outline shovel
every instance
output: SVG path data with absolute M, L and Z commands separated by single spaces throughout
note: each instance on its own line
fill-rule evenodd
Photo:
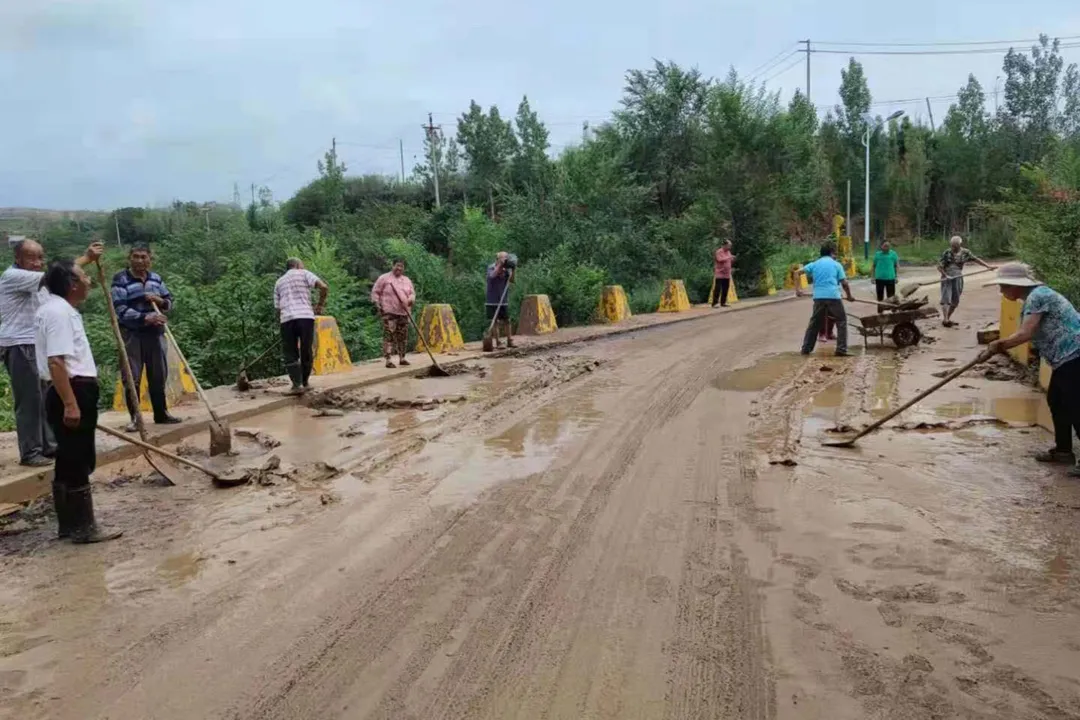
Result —
M 494 349 L 494 339 L 492 336 L 493 328 L 499 317 L 499 310 L 504 307 L 507 294 L 510 287 L 509 278 L 501 298 L 488 329 L 484 333 L 482 341 L 482 348 L 484 352 L 492 352 Z
M 156 453 L 171 460 L 197 470 L 209 476 L 216 485 L 222 487 L 231 487 L 248 483 L 247 471 L 235 470 L 228 473 L 218 473 L 198 463 L 147 443 L 143 442 L 111 428 L 98 424 L 97 429 L 109 435 L 139 447 L 146 451 Z
M 246 370 L 255 365 L 259 362 L 274 349 L 275 349 L 280 341 L 280 337 L 278 337 L 261 353 L 253 360 L 245 364 L 240 370 L 237 376 L 236 383 L 238 391 L 245 392 L 249 390 L 251 386 Z
M 421 332 L 414 319 L 410 308 L 406 308 L 409 321 L 424 347 L 432 363 L 428 370 L 428 375 L 436 377 L 445 377 L 451 374 L 439 366 L 424 336 Z M 391 288 L 402 307 L 404 308 L 405 304 L 395 287 L 391 284 Z
M 907 283 L 900 288 L 899 295 L 902 298 L 907 298 L 914 294 L 921 288 L 939 284 L 943 278 L 938 280 L 921 283 Z M 963 278 L 994 271 L 990 269 L 983 269 L 978 271 L 958 276 Z
M 211 420 L 209 425 L 210 435 L 210 448 L 209 453 L 211 457 L 223 454 L 229 454 L 232 448 L 231 441 L 231 431 L 227 423 L 221 420 L 212 407 L 192 369 L 182 352 L 168 324 L 164 328 L 166 336 L 179 357 L 183 365 L 188 368 L 200 398 L 207 407 Z M 160 313 L 158 306 L 151 300 L 151 305 L 155 311 Z
M 894 418 L 975 366 L 985 361 L 984 357 L 980 355 L 970 362 L 949 374 L 939 382 L 920 394 L 910 401 L 891 413 L 862 430 L 857 434 L 847 439 L 827 440 L 822 442 L 823 446 L 849 448 L 854 446 L 857 440 L 875 431 Z
M 111 294 L 106 286 L 104 272 L 99 261 L 95 263 L 97 267 L 97 280 L 106 298 L 106 303 L 118 352 L 126 394 L 129 400 L 134 400 L 135 404 L 133 411 L 136 426 L 143 444 L 153 447 L 149 443 L 141 411 L 138 405 L 138 394 L 115 308 L 113 304 Z M 174 475 L 178 473 L 162 461 L 155 459 L 144 452 L 144 456 L 149 464 L 171 485 L 175 485 Z

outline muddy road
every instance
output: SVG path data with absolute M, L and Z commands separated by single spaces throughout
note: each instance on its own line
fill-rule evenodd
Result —
M 956 331 L 922 324 L 935 341 L 903 354 L 888 346 L 835 360 L 829 345 L 809 359 L 795 354 L 810 303 L 778 304 L 523 357 L 485 361 L 452 378 L 401 381 L 250 419 L 251 436 L 236 441 L 244 461 L 267 464 L 259 484 L 218 491 L 199 478 L 172 488 L 158 487 L 137 462 L 99 469 L 99 515 L 127 529 L 124 540 L 81 549 L 53 541 L 49 522 L 1 540 L 0 717 L 35 719 L 658 718 L 802 719 L 1077 718 L 1080 710 L 1080 486 L 1024 458 L 1050 437 L 1035 425 L 1039 397 L 1000 371 L 972 373 L 851 451 L 820 447 L 835 426 L 867 424 L 975 353 L 974 328 L 997 313 L 994 291 L 974 288 L 966 295 Z M 203 435 L 182 450 L 197 456 L 206 451 Z

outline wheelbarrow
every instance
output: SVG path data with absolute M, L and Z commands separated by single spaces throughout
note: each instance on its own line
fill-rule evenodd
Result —
M 870 336 L 878 337 L 883 345 L 887 332 L 898 349 L 918 345 L 923 335 L 916 324 L 917 320 L 936 317 L 939 313 L 937 308 L 927 306 L 929 301 L 926 297 L 920 300 L 910 301 L 893 306 L 883 303 L 878 305 L 879 309 L 885 311 L 872 315 L 857 317 L 860 325 L 853 326 L 864 338 L 864 346 L 868 346 L 868 340 Z

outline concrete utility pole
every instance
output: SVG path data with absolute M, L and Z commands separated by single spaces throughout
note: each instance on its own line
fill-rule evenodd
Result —
M 401 171 L 401 181 L 404 185 L 405 181 L 405 168 L 404 161 L 403 140 L 399 138 L 400 169 Z
M 253 182 L 251 185 L 251 203 L 254 208 L 255 205 L 255 185 Z
M 927 97 L 926 101 L 932 132 L 936 132 L 933 114 L 929 97 Z
M 436 148 L 437 132 L 441 132 L 441 126 L 437 126 L 433 124 L 432 113 L 429 113 L 429 118 L 427 126 L 422 126 L 425 130 L 429 139 L 430 152 L 433 178 L 436 209 L 441 208 L 439 181 L 439 172 Z
M 810 61 L 811 55 L 811 43 L 810 38 L 806 40 L 802 41 L 806 47 L 804 51 L 806 55 L 806 94 L 808 102 L 810 102 L 811 94 L 811 65 Z
M 118 215 L 116 211 L 114 211 L 114 220 L 118 247 L 122 247 L 122 245 L 119 228 L 118 221 Z

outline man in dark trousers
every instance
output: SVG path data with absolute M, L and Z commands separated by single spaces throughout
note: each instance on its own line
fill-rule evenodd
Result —
M 35 349 L 37 370 L 42 380 L 52 381 L 46 396 L 46 415 L 57 441 L 53 487 L 54 504 L 59 527 L 58 535 L 77 544 L 95 543 L 115 539 L 123 533 L 104 529 L 96 523 L 89 477 L 96 467 L 95 433 L 97 424 L 99 390 L 96 366 L 78 307 L 85 301 L 90 289 L 89 278 L 80 266 L 68 259 L 52 262 L 44 276 L 44 284 L 49 292 L 48 298 L 43 300 L 35 314 Z
M 797 271 L 795 279 L 796 295 L 801 296 L 805 294 L 801 289 L 801 275 L 808 275 L 814 284 L 812 314 L 805 333 L 801 351 L 801 355 L 810 355 L 814 350 L 820 329 L 827 315 L 835 320 L 837 335 L 835 356 L 848 356 L 848 337 L 846 313 L 842 300 L 843 296 L 852 301 L 853 296 L 842 265 L 835 260 L 836 248 L 830 241 L 821 246 L 820 257 Z
M 289 258 L 286 263 L 286 273 L 276 281 L 274 292 L 274 305 L 278 312 L 281 331 L 283 353 L 286 369 L 293 384 L 287 394 L 303 394 L 309 387 L 309 378 L 312 371 L 313 361 L 314 329 L 316 316 L 323 314 L 329 289 L 325 281 L 306 269 L 299 258 Z M 317 304 L 312 308 L 311 291 L 317 287 L 319 294 Z
M 44 260 L 44 251 L 39 243 L 29 238 L 14 243 L 14 264 L 0 275 L 0 359 L 8 373 L 10 379 L 21 465 L 35 467 L 51 466 L 55 451 L 55 440 L 46 421 L 44 407 L 46 384 L 39 376 L 35 354 L 35 314 L 42 301 L 48 299 L 50 293 L 42 287 Z M 90 244 L 86 254 L 75 261 L 80 266 L 94 261 L 104 252 L 101 243 Z
M 129 252 L 129 267 L 117 273 L 112 280 L 112 300 L 117 313 L 137 393 L 141 393 L 141 381 L 145 369 L 150 400 L 155 424 L 176 424 L 182 421 L 168 413 L 166 394 L 168 371 L 167 355 L 163 337 L 166 315 L 173 307 L 172 297 L 160 276 L 151 271 L 152 254 L 146 245 L 134 245 Z M 125 399 L 131 420 L 126 430 L 133 433 L 138 429 L 135 420 L 141 396 L 130 397 L 125 383 Z
M 504 251 L 497 253 L 496 262 L 488 266 L 486 273 L 486 297 L 485 308 L 488 321 L 495 320 L 493 328 L 495 347 L 501 347 L 500 335 L 506 338 L 506 344 L 507 348 L 513 348 L 512 331 L 508 309 L 508 285 L 514 282 L 517 263 L 517 256 Z

